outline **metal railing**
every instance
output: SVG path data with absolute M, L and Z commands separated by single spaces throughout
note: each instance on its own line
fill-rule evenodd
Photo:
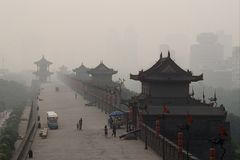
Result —
M 144 123 L 140 123 L 140 125 L 141 131 L 139 136 L 142 141 L 146 141 L 146 136 L 147 138 L 147 145 L 150 147 L 158 154 L 162 157 L 164 154 L 165 159 L 168 160 L 176 160 L 180 159 L 179 157 L 179 153 L 178 146 L 173 142 L 166 138 L 161 135 L 156 136 L 156 131 L 151 128 L 145 124 Z M 192 154 L 188 153 L 184 150 L 183 151 L 183 160 L 199 160 L 198 158 L 193 156 Z M 188 159 L 187 157 L 188 154 Z

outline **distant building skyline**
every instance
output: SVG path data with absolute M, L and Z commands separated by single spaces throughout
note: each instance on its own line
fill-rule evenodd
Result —
M 200 33 L 197 37 L 197 43 L 192 45 L 191 44 L 190 53 L 191 51 L 190 58 L 190 66 L 193 71 L 199 73 L 204 70 L 216 70 L 216 65 L 217 67 L 218 63 L 224 60 L 224 46 L 218 42 L 218 38 L 216 34 L 209 32 L 205 32 L 207 33 Z
M 232 78 L 234 87 L 240 88 L 240 46 L 235 46 L 237 47 L 233 47 L 232 58 L 233 62 L 232 65 L 233 63 L 232 72 Z

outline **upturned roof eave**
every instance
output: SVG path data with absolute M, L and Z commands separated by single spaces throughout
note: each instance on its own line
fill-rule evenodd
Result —
M 130 79 L 139 81 L 143 82 L 144 81 L 160 81 L 158 82 L 165 81 L 163 82 L 168 81 L 168 82 L 172 81 L 174 82 L 178 81 L 182 81 L 195 82 L 203 80 L 203 76 L 202 74 L 198 76 L 187 76 L 189 77 L 185 76 L 187 77 L 176 76 L 176 78 L 174 77 L 170 77 L 169 75 L 169 77 L 165 75 L 162 76 L 158 75 L 159 77 L 144 76 L 140 74 L 141 75 L 134 75 L 130 74 Z
M 117 73 L 117 71 L 111 70 L 113 71 L 108 71 L 94 70 L 88 70 L 90 71 L 86 71 L 90 74 L 107 74 L 112 75 Z
M 203 75 L 196 76 L 192 75 L 192 72 L 188 70 L 187 71 L 183 70 L 180 66 L 178 66 L 171 58 L 169 53 L 169 56 L 164 58 L 162 58 L 162 55 L 160 58 L 154 65 L 145 71 L 141 70 L 142 71 L 139 71 L 138 75 L 134 75 L 130 74 L 130 79 L 141 81 L 145 81 L 149 80 L 154 81 L 175 81 L 179 79 L 183 80 L 184 81 L 191 81 L 193 82 L 203 80 Z M 166 70 L 168 66 L 170 66 L 170 70 L 168 71 Z M 172 72 L 171 68 L 174 69 Z M 161 77 L 162 78 L 157 78 L 157 77 Z

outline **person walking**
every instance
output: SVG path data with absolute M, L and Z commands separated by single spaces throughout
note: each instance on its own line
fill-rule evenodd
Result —
M 109 136 L 108 135 L 108 129 L 106 124 L 104 128 L 105 137 Z
M 113 124 L 112 129 L 112 136 L 116 137 L 116 126 L 117 125 Z
M 82 130 L 82 118 L 80 118 L 79 123 L 79 129 Z
M 77 123 L 77 130 L 79 130 L 79 123 Z
M 31 160 L 33 157 L 33 151 L 31 149 L 28 151 L 28 155 Z

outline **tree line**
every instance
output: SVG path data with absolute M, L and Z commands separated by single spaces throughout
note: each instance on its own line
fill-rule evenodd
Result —
M 3 127 L 1 128 L 0 133 L 0 159 L 3 160 L 9 160 L 12 156 L 12 152 L 15 150 L 14 145 L 18 138 L 18 127 L 24 108 L 26 104 L 28 95 L 28 91 L 26 87 L 16 82 L 12 81 L 0 80 L 0 112 L 7 110 L 11 112 L 9 117 L 6 121 Z
M 195 98 L 199 99 L 203 99 L 203 94 L 205 97 L 205 99 L 208 103 L 208 98 L 210 98 L 214 96 L 214 92 L 216 92 L 218 106 L 222 104 L 223 104 L 227 111 L 228 111 L 227 120 L 228 121 L 230 122 L 231 132 L 232 143 L 234 147 L 236 160 L 240 160 L 240 89 L 238 88 L 231 88 L 227 89 L 221 88 L 215 88 L 199 83 L 201 84 L 195 85 L 193 87 L 195 94 Z

